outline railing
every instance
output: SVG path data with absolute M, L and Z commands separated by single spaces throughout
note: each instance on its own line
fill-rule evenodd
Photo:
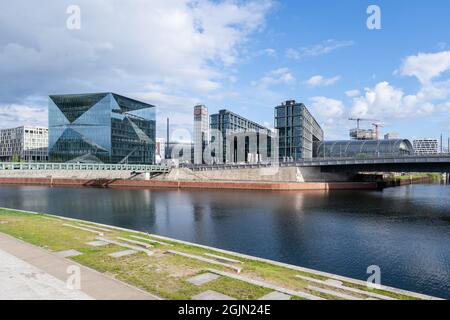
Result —
M 170 171 L 170 167 L 163 165 L 149 165 L 127 164 L 91 164 L 69 163 L 14 163 L 0 162 L 0 170 L 24 170 L 22 171 L 31 170 L 69 170 L 92 171 L 124 171 L 147 172 L 152 172 L 165 173 Z
M 367 157 L 361 157 L 345 158 L 341 157 L 335 158 L 316 158 L 287 162 L 267 162 L 251 164 L 249 163 L 232 163 L 208 165 L 184 165 L 182 166 L 197 171 L 225 170 L 240 169 L 265 168 L 272 167 L 310 167 L 321 166 L 344 165 L 370 164 L 401 163 L 450 163 L 450 154 L 444 153 L 446 154 L 430 155 L 391 156 Z

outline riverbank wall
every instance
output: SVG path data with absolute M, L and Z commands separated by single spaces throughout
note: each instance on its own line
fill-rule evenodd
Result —
M 427 174 L 422 174 L 424 175 L 406 176 L 389 178 L 385 179 L 382 183 L 382 187 L 385 188 L 403 186 L 417 184 L 431 183 L 437 181 L 439 181 L 439 175 Z
M 299 183 L 259 182 L 244 182 L 222 181 L 178 181 L 148 180 L 96 179 L 92 180 L 74 179 L 42 178 L 0 178 L 0 184 L 21 185 L 37 185 L 60 186 L 87 187 L 131 188 L 161 188 L 184 189 L 223 189 L 246 190 L 298 191 L 301 190 L 357 190 L 361 189 L 368 190 L 372 190 L 377 189 L 377 183 L 363 182 L 309 182 Z
M 269 168 L 257 168 L 207 171 L 195 171 L 185 168 L 173 168 L 169 174 L 157 174 L 153 176 L 127 171 L 73 171 L 53 170 L 31 171 L 0 171 L 0 184 L 44 185 L 57 186 L 115 187 L 148 188 L 170 188 L 187 189 L 191 188 L 204 189 L 227 189 L 250 190 L 332 190 L 377 189 L 378 185 L 374 182 L 352 182 L 353 175 L 349 174 L 322 173 L 319 168 L 273 167 Z

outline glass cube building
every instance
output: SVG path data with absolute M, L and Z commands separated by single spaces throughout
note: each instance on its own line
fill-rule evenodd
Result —
M 279 155 L 280 161 L 294 161 L 304 159 L 309 159 L 317 156 L 317 146 L 324 138 L 324 132 L 316 120 L 303 103 L 298 103 L 294 100 L 288 100 L 275 108 L 275 127 L 278 131 L 279 143 Z
M 49 121 L 49 161 L 54 162 L 107 163 L 154 164 L 155 159 L 155 106 L 112 93 L 96 93 L 92 94 L 54 95 L 49 97 L 48 113 Z

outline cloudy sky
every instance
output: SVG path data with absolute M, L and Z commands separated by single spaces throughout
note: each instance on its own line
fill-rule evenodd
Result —
M 305 103 L 323 126 L 327 139 L 348 138 L 348 129 L 355 125 L 347 119 L 356 116 L 379 119 L 386 125 L 382 132 L 399 132 L 404 138 L 450 136 L 450 2 L 438 0 L 424 1 L 417 0 L 375 1 L 354 0 L 342 1 L 320 0 L 310 1 L 242 0 L 57 0 L 17 0 L 0 2 L 0 128 L 26 124 L 47 125 L 47 95 L 52 94 L 98 92 L 111 91 L 136 98 L 158 106 L 158 124 L 159 136 L 164 130 L 165 117 L 169 116 L 175 128 L 190 128 L 193 122 L 192 109 L 196 103 L 205 103 L 212 113 L 225 107 L 263 124 L 273 126 L 273 107 L 286 99 L 295 99 Z M 374 2 L 381 8 L 381 30 L 368 30 L 366 23 L 368 6 Z M 69 10 L 74 5 L 80 8 L 80 28 L 73 29 L 73 11 Z

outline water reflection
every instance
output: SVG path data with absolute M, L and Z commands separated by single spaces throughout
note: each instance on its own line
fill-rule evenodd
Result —
M 416 186 L 388 189 L 382 192 L 366 191 L 335 191 L 331 192 L 313 191 L 294 192 L 220 191 L 203 190 L 183 191 L 175 190 L 97 189 L 0 186 L 0 206 L 51 213 L 130 228 L 240 252 L 362 279 L 367 277 L 366 270 L 369 265 L 380 265 L 382 272 L 382 280 L 385 284 L 450 298 L 450 187 L 443 185 L 416 185 Z

